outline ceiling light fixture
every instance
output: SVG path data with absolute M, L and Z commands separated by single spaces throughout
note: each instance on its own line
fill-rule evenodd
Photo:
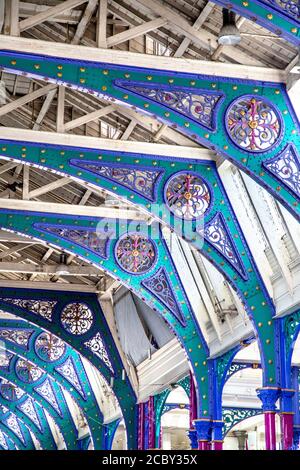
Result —
M 70 274 L 70 272 L 67 266 L 67 256 L 64 252 L 60 257 L 60 263 L 56 268 L 55 273 L 58 275 L 66 275 Z
M 223 25 L 219 33 L 218 40 L 219 45 L 229 45 L 233 46 L 238 44 L 241 40 L 241 36 L 239 31 L 236 25 L 235 17 L 235 13 L 227 9 L 223 8 Z

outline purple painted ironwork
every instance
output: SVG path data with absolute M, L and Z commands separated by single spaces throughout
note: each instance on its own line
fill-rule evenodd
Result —
M 294 146 L 289 144 L 285 148 L 283 151 L 276 156 L 268 160 L 263 162 L 263 166 L 271 173 L 282 183 L 288 187 L 297 197 L 300 197 L 300 160 L 299 155 L 296 150 Z
M 265 435 L 266 450 L 276 450 L 276 429 L 275 425 L 276 407 L 276 402 L 280 395 L 279 389 L 270 387 L 271 388 L 265 387 L 266 388 L 257 389 L 257 394 L 262 403 L 262 408 L 264 413 Z
M 93 315 L 91 311 L 87 305 L 80 303 L 75 302 L 69 304 L 62 310 L 61 315 L 61 323 L 65 330 L 74 335 L 80 335 L 84 334 L 89 331 L 92 326 L 93 320 Z
M 60 374 L 68 380 L 81 395 L 85 398 L 85 394 L 83 389 L 75 367 L 73 361 L 71 357 L 68 357 L 64 363 L 57 366 L 55 368 Z
M 148 402 L 148 418 L 149 422 L 148 429 L 149 436 L 148 437 L 148 448 L 150 449 L 154 449 L 155 447 L 155 414 L 154 401 L 154 397 L 150 395 Z
M 43 360 L 48 362 L 52 362 L 56 361 L 61 358 L 64 354 L 66 349 L 66 344 L 59 338 L 55 336 L 51 333 L 43 332 L 36 338 L 35 343 L 35 350 L 37 355 Z
M 93 228 L 89 229 L 88 227 L 84 229 L 80 229 L 76 227 L 60 226 L 54 226 L 43 224 L 34 224 L 34 226 L 37 230 L 44 231 L 67 241 L 78 245 L 87 249 L 101 257 L 107 259 L 108 246 L 110 233 L 98 232 Z
M 95 336 L 83 344 L 87 347 L 97 356 L 98 356 L 111 371 L 112 372 L 114 372 L 111 362 L 108 355 L 103 341 L 99 332 L 97 332 Z
M 150 270 L 154 265 L 156 258 L 156 251 L 153 242 L 148 238 L 139 234 L 127 234 L 118 240 L 115 250 L 117 262 L 125 272 L 133 274 L 142 274 Z
M 215 130 L 216 124 L 215 114 L 217 105 L 221 102 L 222 94 L 215 92 L 209 92 L 206 90 L 197 90 L 193 89 L 155 84 L 150 85 L 138 83 L 128 82 L 121 80 L 116 80 L 115 84 L 119 86 L 151 100 L 188 117 L 209 130 Z
M 35 331 L 30 329 L 12 328 L 0 328 L 0 340 L 2 339 L 13 343 L 25 349 L 28 347 L 28 344 L 31 337 L 34 332 Z
M 165 268 L 161 267 L 156 272 L 153 276 L 142 281 L 142 285 L 156 297 L 174 316 L 181 324 L 185 325 L 185 321 L 179 306 L 172 288 L 172 284 L 170 281 Z
M 4 450 L 8 450 L 9 449 L 6 439 L 5 434 L 0 431 L 0 445 Z
M 10 401 L 15 401 L 20 399 L 25 393 L 25 392 L 15 385 L 5 379 L 2 379 L 0 387 L 0 392 L 2 396 L 6 399 Z
M 9 303 L 17 306 L 29 311 L 33 313 L 41 316 L 49 321 L 53 320 L 52 319 L 52 314 L 55 307 L 58 301 L 53 301 L 31 300 L 22 299 L 6 298 L 1 298 L 1 301 Z
M 53 389 L 51 384 L 49 378 L 46 378 L 42 384 L 35 387 L 35 391 L 43 397 L 54 409 L 61 417 L 63 415 L 62 414 Z
M 287 413 L 282 413 L 280 416 L 281 424 L 282 444 L 283 450 L 291 450 L 291 449 L 293 445 L 293 425 L 294 415 L 292 412 L 290 413 L 285 412 Z
M 221 213 L 217 213 L 211 221 L 205 225 L 204 230 L 204 237 L 206 241 L 214 247 L 217 251 L 223 255 L 226 259 L 241 276 L 245 279 L 247 279 L 246 272 L 242 263 L 239 256 L 238 252 L 235 247 L 229 231 L 226 227 L 225 221 Z
M 40 431 L 42 431 L 42 427 L 36 410 L 35 407 L 33 399 L 29 396 L 26 400 L 17 406 L 26 416 L 28 416 L 31 421 L 38 427 Z
M 137 168 L 131 165 L 104 164 L 92 161 L 70 160 L 70 164 L 85 170 L 126 187 L 130 189 L 151 201 L 155 201 L 155 189 L 158 181 L 162 175 L 164 171 L 154 170 L 149 168 L 141 167 Z
M 275 416 L 276 416 L 275 412 L 267 411 L 264 414 L 265 434 L 265 438 L 266 450 L 276 450 L 276 431 Z
M 289 16 L 294 19 L 299 20 L 300 18 L 300 5 L 299 0 L 263 0 L 263 2 L 268 4 L 272 6 L 280 11 L 285 15 L 285 14 Z
M 32 363 L 24 359 L 20 358 L 19 358 L 16 363 L 15 369 L 17 375 L 23 382 L 28 383 L 36 382 L 43 375 L 43 371 L 35 365 Z
M 211 200 L 211 196 L 208 187 L 200 176 L 189 173 L 182 173 L 180 172 L 171 177 L 168 181 L 165 188 L 165 197 L 166 203 L 170 211 L 178 217 L 187 220 L 197 219 L 203 216 L 209 208 Z
M 138 450 L 144 450 L 144 425 L 145 421 L 144 416 L 144 403 L 139 403 L 138 406 Z
M 244 150 L 254 152 L 260 152 L 269 150 L 277 143 L 281 133 L 281 123 L 278 112 L 273 105 L 268 102 L 263 98 L 246 95 L 234 101 L 229 107 L 226 114 L 226 126 L 230 137 L 237 146 Z
M 25 439 L 22 432 L 18 419 L 14 413 L 10 413 L 10 414 L 6 419 L 5 417 L 4 421 L 11 431 L 21 440 L 24 445 L 26 445 Z
M 190 411 L 189 415 L 190 423 L 190 429 L 192 430 L 194 426 L 193 427 L 193 422 L 197 417 L 197 397 L 195 385 L 193 375 L 190 371 Z

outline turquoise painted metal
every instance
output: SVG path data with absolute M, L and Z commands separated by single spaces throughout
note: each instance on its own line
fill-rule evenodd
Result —
M 77 431 L 60 386 L 51 378 L 46 374 L 42 374 L 40 378 L 34 382 L 30 383 L 26 383 L 18 377 L 15 371 L 15 367 L 19 357 L 16 355 L 11 358 L 9 370 L 2 369 L 0 372 L 0 377 L 12 383 L 15 388 L 23 390 L 35 402 L 39 403 L 43 408 L 47 410 L 57 424 L 62 433 L 68 449 L 73 450 L 78 449 L 77 436 L 78 438 Z M 46 388 L 45 384 L 48 385 L 47 390 L 45 390 Z
M 70 147 L 59 147 L 36 144 L 2 141 L 2 150 L 8 157 L 21 161 L 24 157 L 27 161 L 44 168 L 49 168 L 92 183 L 137 205 L 170 227 L 192 244 L 222 272 L 240 296 L 259 333 L 262 353 L 265 357 L 265 381 L 275 382 L 275 360 L 271 356 L 274 349 L 270 346 L 273 340 L 272 319 L 274 308 L 269 298 L 227 196 L 217 172 L 214 162 L 201 162 L 187 159 L 183 160 L 156 158 L 152 156 L 123 153 L 114 154 L 100 150 L 77 149 Z M 209 193 L 208 207 L 201 220 L 182 220 L 171 212 L 165 202 L 168 182 L 185 174 L 198 175 Z M 137 192 L 136 188 L 122 181 L 110 173 L 105 177 L 89 170 L 82 169 L 82 165 L 100 165 L 106 168 L 135 168 L 137 172 L 155 172 L 156 178 L 151 187 L 155 204 L 150 202 L 141 191 Z M 223 237 L 225 250 L 213 240 Z M 231 256 L 226 255 L 230 252 Z
M 15 445 L 14 440 L 9 437 L 6 433 L 1 430 L 0 435 L 0 441 L 1 449 L 4 450 L 17 450 L 16 443 Z M 0 430 L 1 428 L 1 423 L 0 425 Z
M 0 66 L 5 70 L 28 76 L 41 78 L 63 85 L 77 88 L 88 93 L 105 96 L 112 100 L 138 108 L 187 134 L 197 141 L 235 163 L 269 191 L 293 213 L 300 220 L 299 202 L 299 189 L 288 179 L 286 171 L 282 171 L 283 152 L 299 148 L 299 124 L 288 97 L 284 84 L 249 80 L 231 79 L 162 71 L 67 59 L 18 53 L 7 51 L 0 51 Z M 289 157 L 292 162 L 287 168 L 299 180 L 299 155 Z M 275 157 L 280 168 L 272 169 L 272 161 Z
M 81 63 L 69 60 L 1 52 L 0 63 L 4 69 L 32 76 L 45 77 L 60 84 L 78 87 L 90 93 L 102 94 L 137 107 L 182 130 L 206 146 L 218 152 L 242 168 L 280 200 L 299 219 L 299 197 L 291 180 L 287 180 L 274 170 L 274 159 L 281 164 L 289 150 L 289 160 L 299 173 L 298 157 L 293 149 L 299 147 L 299 128 L 283 84 L 277 84 L 178 74 L 87 62 Z M 207 222 L 216 221 L 212 216 L 221 213 L 221 230 L 226 233 L 235 257 L 235 264 L 226 257 L 215 244 L 204 241 L 202 251 L 227 278 L 238 291 L 258 332 L 263 360 L 264 382 L 268 386 L 277 382 L 274 328 L 272 319 L 274 310 L 217 175 L 213 163 L 189 161 L 171 161 L 155 158 L 149 161 L 149 166 L 162 173 L 157 175 L 152 200 L 159 203 L 167 198 L 163 183 L 181 171 L 195 173 L 210 182 L 214 202 L 209 209 L 210 220 L 206 217 Z M 52 234 L 36 230 L 32 227 L 33 219 L 48 224 L 74 227 L 75 222 L 62 217 L 58 223 L 55 217 L 48 215 L 36 217 L 28 216 L 29 223 L 22 222 L 22 217 L 12 213 L 1 216 L 5 227 L 44 239 L 103 267 L 112 275 L 131 288 L 161 313 L 180 337 L 190 356 L 200 393 L 206 392 L 209 374 L 205 346 L 190 314 L 184 311 L 183 319 L 190 322 L 184 327 L 158 300 L 153 298 L 141 283 L 147 276 L 128 278 L 115 262 L 113 251 L 105 261 L 84 249 Z M 125 167 L 129 157 L 135 168 L 146 169 L 141 166 L 142 156 L 124 154 L 114 155 L 98 150 L 59 148 L 33 145 L 28 143 L 2 142 L 2 153 L 10 158 L 26 161 L 83 179 L 138 204 L 164 221 L 165 211 L 161 214 L 154 210 L 142 191 L 130 191 L 116 179 L 110 179 L 91 171 L 99 161 Z M 266 115 L 271 116 L 270 136 L 257 138 L 255 132 L 258 125 L 255 116 L 247 122 L 253 141 L 248 149 L 243 138 L 237 138 L 234 132 L 235 122 L 232 117 L 237 109 L 241 116 L 248 115 L 245 101 L 255 107 L 264 104 L 264 109 L 260 110 L 260 116 L 265 123 Z M 210 108 L 197 123 L 191 110 L 178 110 L 171 99 L 181 93 L 190 98 L 209 96 Z M 193 222 L 179 220 L 171 215 L 169 225 L 199 248 L 200 237 Z M 191 322 L 195 336 L 196 352 L 188 343 L 186 332 Z M 210 412 L 209 404 L 200 402 L 200 413 L 206 415 Z M 184 293 L 176 292 L 179 302 L 187 302 Z M 81 219 L 79 225 L 86 228 L 88 224 Z M 164 98 L 159 97 L 158 90 Z M 211 117 L 208 123 L 207 114 Z
M 154 396 L 155 420 L 155 448 L 159 448 L 160 435 L 161 427 L 161 419 L 166 401 L 171 392 L 170 388 L 165 390 L 158 394 Z M 190 376 L 187 376 L 182 379 L 178 381 L 176 385 L 182 387 L 189 398 L 190 392 Z
M 40 359 L 35 350 L 36 344 L 43 333 L 43 339 L 45 335 L 41 329 L 33 326 L 24 321 L 16 320 L 0 320 L 0 340 L 4 342 L 6 349 L 9 353 L 13 353 L 31 362 L 46 374 L 50 374 L 61 387 L 68 392 L 78 405 L 86 419 L 90 429 L 95 450 L 102 449 L 103 444 L 102 440 L 103 422 L 103 417 L 84 369 L 79 354 L 70 347 L 66 345 L 62 356 L 50 361 Z M 25 348 L 18 343 L 18 337 L 14 336 L 14 332 L 25 335 L 28 331 L 28 343 Z M 47 448 L 47 439 L 42 444 L 42 448 Z M 44 418 L 42 422 L 42 426 L 48 428 Z M 22 396 L 22 402 L 26 401 Z M 47 411 L 50 409 L 48 405 Z M 43 419 L 43 415 L 39 419 Z
M 122 363 L 114 344 L 99 304 L 96 295 L 83 293 L 46 291 L 19 289 L 1 289 L 0 296 L 0 306 L 2 310 L 12 313 L 43 329 L 52 333 L 57 337 L 61 339 L 75 351 L 91 362 L 98 370 L 106 381 L 110 384 L 110 378 L 114 377 L 113 391 L 119 402 L 125 421 L 127 434 L 128 448 L 135 448 L 136 438 L 135 406 L 136 398 L 128 378 L 122 380 Z M 84 337 L 87 342 L 92 340 L 101 331 L 102 346 L 108 351 L 113 370 L 103 363 L 103 358 L 100 354 L 101 350 L 97 345 L 95 351 L 84 345 L 81 336 L 74 335 L 62 327 L 60 316 L 63 310 L 75 302 L 88 306 L 93 315 L 93 326 Z M 95 421 L 91 425 L 95 447 L 103 447 L 103 431 L 101 427 L 102 419 L 99 414 L 99 421 Z M 95 417 L 100 412 L 85 404 L 83 408 L 84 413 L 91 411 L 91 416 Z M 85 378 L 81 375 L 81 386 L 84 386 Z M 56 370 L 54 376 L 59 376 Z M 78 366 L 78 359 L 74 363 Z M 79 394 L 73 390 L 75 396 Z M 48 362 L 47 367 L 52 368 Z M 86 389 L 86 394 L 91 392 Z
M 284 330 L 285 344 L 286 350 L 286 354 L 289 354 L 293 347 L 297 338 L 300 328 L 300 311 L 297 310 L 297 311 L 286 316 L 282 319 Z
M 223 431 L 223 439 L 233 427 L 239 423 L 247 419 L 258 415 L 263 414 L 263 410 L 260 408 L 240 408 L 236 407 L 230 408 L 224 407 L 222 411 L 223 420 L 224 424 Z
M 98 266 L 132 290 L 155 310 L 162 315 L 184 344 L 191 361 L 198 384 L 206 398 L 201 401 L 202 405 L 200 408 L 206 416 L 209 412 L 209 404 L 207 399 L 208 391 L 208 383 L 207 352 L 202 337 L 181 283 L 172 262 L 166 245 L 161 236 L 159 224 L 155 224 L 151 226 L 143 225 L 139 222 L 120 222 L 104 220 L 90 219 L 83 217 L 75 220 L 69 217 L 46 214 L 29 215 L 13 212 L 0 215 L 0 225 L 7 228 L 48 242 L 60 247 L 69 252 L 75 253 L 80 257 Z M 115 261 L 115 247 L 118 240 L 127 235 L 128 229 L 133 233 L 145 234 L 149 232 L 155 241 L 156 260 L 148 273 L 140 275 L 130 275 L 122 269 L 120 265 Z M 48 230 L 52 225 L 56 227 L 63 227 L 76 228 L 76 230 L 91 229 L 100 233 L 116 233 L 116 238 L 112 238 L 108 248 L 106 258 L 88 249 L 84 243 L 80 245 L 52 233 Z M 151 277 L 161 266 L 165 266 L 170 280 L 168 287 L 168 297 L 173 303 L 173 309 L 167 306 L 165 301 L 159 300 L 159 291 L 155 297 L 143 283 L 147 282 Z M 69 336 L 57 321 L 56 327 L 40 317 L 39 324 L 46 327 L 67 342 L 71 340 Z M 115 385 L 119 379 L 121 384 L 125 384 L 121 378 L 121 370 L 119 374 L 115 373 Z M 77 338 L 80 343 L 79 352 L 84 355 L 85 349 L 82 345 L 82 340 Z M 30 317 L 23 312 L 22 316 L 31 321 L 35 321 L 31 313 Z M 20 313 L 20 309 L 12 304 L 9 311 L 15 311 Z M 57 293 L 48 292 L 46 297 L 57 296 Z M 80 302 L 84 301 L 83 293 L 79 293 Z M 92 362 L 93 356 L 89 351 L 88 357 Z M 124 402 L 119 404 L 127 409 Z M 130 395 L 125 399 L 129 402 Z
M 9 412 L 12 412 L 23 424 L 22 429 L 25 424 L 29 430 L 36 436 L 41 445 L 41 448 L 45 450 L 56 450 L 56 446 L 48 423 L 42 408 L 41 406 L 24 392 L 24 395 L 21 399 L 14 402 L 6 400 L 0 396 L 0 404 L 9 409 Z M 34 421 L 28 417 L 28 415 L 23 412 L 20 407 L 25 403 L 29 403 L 33 403 L 36 418 L 40 424 L 36 425 L 37 421 Z
M 10 450 L 35 450 L 35 448 L 30 435 L 30 441 L 28 442 L 28 446 L 24 445 L 24 444 L 20 438 L 0 419 L 0 431 L 8 436 L 10 444 L 10 447 L 12 442 L 14 444 L 15 448 Z M 24 432 L 27 438 L 27 432 L 28 432 L 27 428 L 24 426 L 22 426 L 21 420 L 20 422 L 20 427 L 21 425 L 23 429 L 26 429 Z

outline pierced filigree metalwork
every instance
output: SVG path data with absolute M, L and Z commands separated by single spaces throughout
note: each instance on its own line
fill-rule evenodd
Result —
M 0 339 L 11 342 L 25 349 L 29 348 L 28 347 L 29 341 L 34 332 L 35 331 L 30 329 L 8 328 L 1 327 L 0 330 Z
M 26 444 L 25 439 L 20 426 L 19 421 L 15 414 L 14 413 L 10 413 L 9 417 L 7 417 L 4 421 L 9 428 L 21 441 L 25 446 Z
M 299 156 L 296 150 L 293 145 L 288 145 L 281 153 L 273 158 L 263 162 L 263 166 L 271 173 L 282 183 L 288 187 L 297 197 L 300 197 L 300 163 Z
M 33 399 L 29 396 L 25 401 L 18 405 L 18 408 L 27 416 L 28 416 L 31 421 L 37 426 L 40 431 L 42 431 L 42 427 L 36 410 L 35 407 Z
M 156 257 L 156 252 L 153 241 L 140 234 L 128 234 L 118 240 L 115 251 L 117 261 L 124 271 L 133 274 L 142 274 L 150 270 L 154 265 Z
M 210 93 L 205 90 L 184 89 L 181 87 L 165 87 L 159 84 L 152 84 L 148 86 L 146 84 L 142 84 L 116 80 L 115 83 L 119 86 L 147 98 L 191 119 L 201 125 L 210 130 L 214 130 L 216 127 L 216 121 L 215 117 L 216 107 L 220 102 L 222 94 L 215 92 Z
M 274 106 L 264 100 L 264 98 L 254 97 L 246 95 L 233 102 L 230 106 L 226 114 L 226 124 L 229 135 L 235 144 L 244 150 L 255 152 L 259 152 L 269 150 L 275 145 L 279 138 L 281 133 L 281 122 L 277 111 Z
M 225 436 L 235 425 L 244 420 L 263 413 L 262 409 L 248 408 L 222 408 L 222 415 L 224 424 L 223 431 L 223 436 Z
M 155 189 L 158 182 L 164 171 L 160 171 L 142 167 L 138 168 L 130 165 L 125 165 L 119 166 L 115 164 L 110 165 L 106 164 L 103 164 L 91 161 L 71 160 L 70 164 L 85 170 L 126 187 L 139 194 L 149 200 L 153 202 L 156 200 L 155 193 Z
M 82 247 L 94 253 L 102 258 L 107 259 L 109 239 L 110 234 L 105 232 L 97 231 L 93 228 L 80 229 L 76 227 L 64 227 L 54 226 L 43 224 L 35 224 L 34 227 L 39 230 L 49 233 L 62 239 L 68 242 L 70 242 Z
M 15 369 L 17 375 L 20 379 L 21 380 L 26 383 L 31 383 L 35 382 L 40 379 L 40 378 L 43 374 L 43 371 L 38 367 L 34 364 L 24 359 L 20 358 L 19 358 L 16 363 Z
M 292 18 L 298 20 L 300 19 L 300 5 L 299 0 L 264 0 L 262 1 L 268 4 L 269 4 L 284 14 L 286 14 Z
M 83 344 L 87 347 L 97 356 L 98 356 L 111 371 L 112 372 L 114 372 L 111 362 L 109 358 L 103 341 L 100 333 L 98 331 L 95 336 Z
M 167 206 L 172 213 L 181 218 L 187 220 L 197 219 L 203 216 L 209 208 L 211 200 L 210 192 L 207 185 L 200 176 L 189 173 L 177 173 L 169 179 L 166 185 L 165 192 L 165 198 Z
M 60 374 L 68 380 L 81 395 L 85 398 L 85 394 L 75 367 L 71 357 L 68 357 L 64 363 L 57 366 L 55 368 Z
M 204 230 L 204 236 L 205 240 L 209 243 L 221 254 L 225 257 L 225 258 L 241 276 L 245 279 L 247 278 L 246 272 L 242 263 L 240 259 L 237 251 L 232 240 L 229 232 L 226 227 L 226 224 L 223 217 L 221 213 L 217 213 L 215 217 L 211 221 L 205 225 Z
M 55 393 L 53 389 L 49 379 L 47 377 L 44 382 L 42 384 L 35 387 L 35 391 L 41 395 L 54 409 L 61 417 L 63 415 L 62 414 L 58 403 L 56 399 Z
M 73 335 L 82 335 L 88 332 L 92 326 L 93 322 L 93 315 L 91 311 L 87 305 L 80 303 L 75 302 L 69 304 L 62 310 L 61 315 L 61 321 L 62 325 L 66 331 Z
M 178 385 L 181 386 L 184 390 L 187 396 L 190 397 L 190 391 L 191 383 L 190 376 L 188 375 L 182 379 L 178 381 Z
M 9 447 L 6 440 L 4 433 L 1 430 L 0 433 L 0 445 L 4 450 L 8 450 L 9 448 Z
M 66 344 L 59 338 L 55 336 L 51 333 L 43 332 L 36 338 L 35 345 L 35 350 L 37 355 L 43 360 L 49 362 L 54 362 L 61 358 L 65 354 L 66 348 Z
M 10 368 L 11 359 L 15 356 L 9 352 L 5 350 L 0 350 L 0 370 L 4 370 L 8 371 Z
M 226 378 L 225 379 L 226 381 L 229 380 L 230 377 L 241 370 L 245 369 L 250 367 L 250 365 L 241 363 L 232 363 L 229 368 L 226 374 Z
M 9 409 L 3 405 L 0 405 L 0 409 L 2 414 L 5 414 L 9 412 Z
M 220 385 L 222 381 L 229 364 L 231 362 L 233 355 L 232 351 L 229 351 L 220 356 L 216 359 L 216 369 L 218 385 Z
M 149 278 L 142 281 L 142 285 L 156 297 L 160 302 L 164 304 L 167 308 L 174 316 L 177 320 L 183 324 L 185 324 L 184 319 L 174 293 L 166 271 L 162 266 L 153 276 Z
M 23 397 L 25 393 L 25 392 L 14 384 L 4 379 L 2 379 L 0 386 L 0 392 L 2 396 L 6 399 L 10 401 L 16 401 Z
M 286 351 L 289 352 L 298 332 L 300 327 L 300 313 L 299 311 L 289 315 L 284 318 L 284 331 L 285 337 Z
M 55 307 L 58 301 L 53 301 L 31 300 L 21 299 L 5 298 L 1 298 L 0 300 L 15 305 L 31 312 L 42 317 L 47 319 L 48 321 L 52 321 L 52 314 Z

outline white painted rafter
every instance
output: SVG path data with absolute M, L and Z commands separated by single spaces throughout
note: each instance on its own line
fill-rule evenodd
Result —
M 96 207 L 94 206 L 87 206 L 67 204 L 61 204 L 38 201 L 33 201 L 10 199 L 0 199 L 0 209 L 17 210 L 31 212 L 34 214 L 36 212 L 43 212 L 51 214 L 60 214 L 78 216 L 84 216 L 104 218 L 104 217 L 109 218 L 135 220 L 146 220 L 146 217 L 136 210 L 128 209 L 122 209 L 106 206 L 105 205 Z
M 63 134 L 22 129 L 0 127 L 0 139 L 12 140 L 16 141 L 41 143 L 41 145 L 48 144 L 85 148 L 107 150 L 114 152 L 121 152 L 119 151 L 153 155 L 174 157 L 179 158 L 191 158 L 199 160 L 214 160 L 214 153 L 210 150 L 198 147 L 193 147 L 159 144 L 155 144 L 147 142 L 126 141 L 122 140 L 97 138 L 85 136 Z
M 29 29 L 37 25 L 50 19 L 51 18 L 55 18 L 56 16 L 87 2 L 87 0 L 68 0 L 61 2 L 55 6 L 51 7 L 46 10 L 42 11 L 39 13 L 23 20 L 19 23 L 19 27 L 20 31 L 24 31 Z
M 54 84 L 49 84 L 45 86 L 38 89 L 11 102 L 4 105 L 0 108 L 0 116 L 2 116 L 11 112 L 40 97 L 48 94 L 51 90 L 56 89 L 56 85 Z
M 0 48 L 3 50 L 9 50 L 19 52 L 48 55 L 53 57 L 80 60 L 84 61 L 89 60 L 108 64 L 150 68 L 154 70 L 161 70 L 179 72 L 200 74 L 223 77 L 248 79 L 278 82 L 285 82 L 287 78 L 286 71 L 277 69 L 258 66 L 240 65 L 182 58 L 173 58 L 162 56 L 156 56 L 154 61 L 152 55 L 141 54 L 118 50 L 97 49 L 98 48 L 49 42 L 24 38 L 19 38 L 0 35 Z

